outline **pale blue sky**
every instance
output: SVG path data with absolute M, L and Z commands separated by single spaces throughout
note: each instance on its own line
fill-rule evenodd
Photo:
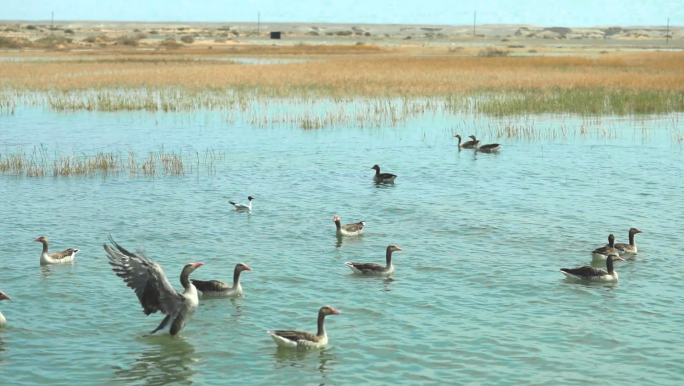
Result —
M 472 10 L 478 10 L 478 24 L 534 24 L 547 26 L 646 25 L 665 25 L 668 15 L 671 25 L 684 25 L 684 0 L 495 0 L 464 1 L 454 0 L 421 0 L 411 1 L 389 0 L 315 0 L 307 1 L 285 0 L 52 0 L 0 0 L 0 20 L 49 20 L 51 11 L 55 11 L 55 20 L 150 21 L 210 21 L 215 22 L 254 21 L 259 11 L 262 21 L 302 22 L 434 24 L 472 24 Z

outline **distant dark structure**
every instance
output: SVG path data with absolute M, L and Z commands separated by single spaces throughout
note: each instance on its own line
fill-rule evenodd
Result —
M 281 39 L 281 32 L 279 31 L 273 31 L 271 32 L 270 33 L 270 38 L 273 39 Z

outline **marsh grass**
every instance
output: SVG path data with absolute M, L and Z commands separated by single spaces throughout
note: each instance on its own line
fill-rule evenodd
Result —
M 20 102 L 41 106 L 48 106 L 58 111 L 188 111 L 203 109 L 225 111 L 227 121 L 238 115 L 246 122 L 259 126 L 282 124 L 295 125 L 305 129 L 351 125 L 361 127 L 402 124 L 408 118 L 430 113 L 477 113 L 498 117 L 534 114 L 571 114 L 584 116 L 664 114 L 684 111 L 684 54 L 679 52 L 629 53 L 598 57 L 486 57 L 449 55 L 447 47 L 438 54 L 417 56 L 371 46 L 330 46 L 309 48 L 238 47 L 235 52 L 268 55 L 300 55 L 311 60 L 300 63 L 257 65 L 230 65 L 217 61 L 203 61 L 181 50 L 176 54 L 123 54 L 119 56 L 91 55 L 88 61 L 0 63 L 0 113 L 9 114 Z M 290 112 L 272 107 L 291 106 Z
M 206 167 L 207 174 L 215 174 L 217 164 L 225 160 L 225 153 L 211 149 L 206 150 L 202 161 L 197 151 L 197 164 L 193 163 L 189 153 L 183 154 L 182 150 L 177 153 L 165 151 L 163 145 L 159 151 L 151 151 L 139 161 L 132 150 L 126 152 L 127 157 L 122 155 L 121 151 L 105 152 L 98 152 L 92 155 L 88 155 L 84 153 L 75 153 L 70 156 L 63 156 L 56 152 L 51 156 L 43 145 L 35 147 L 28 153 L 21 147 L 11 151 L 0 152 L 0 174 L 11 176 L 40 177 L 52 176 L 57 177 L 85 177 L 100 176 L 104 178 L 111 176 L 127 175 L 131 178 L 143 177 L 154 178 L 160 175 L 183 176 L 187 173 L 200 172 L 202 167 Z

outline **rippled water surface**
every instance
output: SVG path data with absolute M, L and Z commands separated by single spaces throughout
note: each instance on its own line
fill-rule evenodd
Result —
M 0 229 L 0 289 L 14 299 L 0 303 L 9 325 L 0 330 L 0 384 L 45 384 L 361 384 L 682 384 L 684 380 L 683 222 L 684 156 L 666 123 L 615 121 L 616 139 L 595 134 L 532 140 L 497 139 L 504 146 L 500 155 L 458 151 L 446 118 L 423 119 L 397 128 L 367 129 L 339 128 L 308 132 L 292 128 L 256 128 L 175 115 L 55 113 L 25 108 L 13 116 L 0 116 L 0 149 L 42 145 L 65 154 L 110 150 L 142 152 L 159 149 L 217 149 L 227 153 L 215 172 L 150 178 L 32 178 L 0 176 L 2 225 Z M 160 323 L 160 315 L 144 316 L 133 292 L 112 273 L 102 248 L 109 234 L 127 248 L 143 247 L 165 270 L 178 289 L 178 272 L 187 261 L 206 263 L 192 277 L 230 281 L 234 264 L 242 261 L 254 269 L 243 275 L 244 298 L 203 300 L 194 318 L 178 338 L 165 335 L 142 337 Z M 557 269 L 588 264 L 590 251 L 604 243 L 609 232 L 625 243 L 630 226 L 645 230 L 637 239 L 640 251 L 636 260 L 615 263 L 621 279 L 617 285 L 586 285 L 567 282 Z M 331 343 L 325 350 L 308 352 L 279 351 L 265 330 L 269 328 L 315 330 L 317 309 L 327 303 L 343 312 L 326 320 Z M 404 249 L 396 254 L 396 273 L 391 279 L 353 277 L 344 261 L 384 262 L 384 248 L 393 242 Z M 81 250 L 74 265 L 40 267 L 40 244 L 31 241 L 42 234 L 49 237 L 53 251 L 73 247 Z M 363 220 L 368 224 L 363 237 L 336 239 L 332 220 L 337 213 L 344 223 Z M 394 185 L 374 185 L 370 168 L 374 163 L 399 176 Z M 228 200 L 244 201 L 249 194 L 255 197 L 252 213 L 233 212 Z M 472 121 L 482 137 L 491 142 L 482 122 Z M 536 126 L 543 132 L 544 118 Z

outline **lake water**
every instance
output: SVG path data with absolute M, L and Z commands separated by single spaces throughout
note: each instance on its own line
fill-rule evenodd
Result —
M 684 154 L 668 127 L 682 130 L 679 118 L 641 122 L 613 120 L 616 139 L 593 134 L 532 140 L 483 138 L 504 144 L 500 155 L 459 151 L 450 129 L 458 120 L 481 132 L 490 121 L 468 117 L 421 118 L 394 128 L 367 129 L 341 128 L 306 131 L 295 128 L 259 128 L 184 115 L 84 113 L 57 114 L 43 109 L 22 108 L 13 116 L 0 116 L 0 150 L 43 145 L 62 154 L 108 150 L 204 149 L 213 148 L 227 153 L 215 172 L 151 178 L 34 178 L 1 176 L 0 286 L 13 300 L 0 303 L 9 325 L 0 330 L 0 383 L 5 385 L 62 384 L 82 385 L 325 384 L 682 384 L 684 380 L 683 220 Z M 142 337 L 160 323 L 160 315 L 145 317 L 133 292 L 111 271 L 102 247 L 109 234 L 127 249 L 142 247 L 163 267 L 177 289 L 179 271 L 186 262 L 205 262 L 193 278 L 230 281 L 234 264 L 242 261 L 254 269 L 242 275 L 244 298 L 205 300 L 180 337 Z M 567 282 L 557 269 L 588 264 L 591 250 L 604 244 L 609 232 L 625 243 L 630 226 L 645 230 L 637 238 L 640 252 L 636 260 L 615 263 L 621 279 L 617 285 L 589 285 Z M 325 350 L 306 352 L 279 350 L 265 331 L 271 328 L 315 331 L 317 309 L 328 304 L 343 312 L 326 320 L 330 343 Z M 383 262 L 386 245 L 395 243 L 404 250 L 395 254 L 396 272 L 391 279 L 354 277 L 344 261 Z M 52 251 L 72 247 L 81 250 L 74 265 L 40 267 L 40 244 L 31 241 L 42 234 L 50 238 Z M 366 221 L 365 236 L 337 241 L 332 217 L 338 213 L 344 223 Z M 374 185 L 371 166 L 399 175 L 394 185 Z M 255 197 L 252 213 L 235 213 L 228 200 L 244 202 L 249 194 Z M 537 129 L 559 125 L 554 118 L 537 117 Z M 568 127 L 579 127 L 582 121 L 567 119 Z

